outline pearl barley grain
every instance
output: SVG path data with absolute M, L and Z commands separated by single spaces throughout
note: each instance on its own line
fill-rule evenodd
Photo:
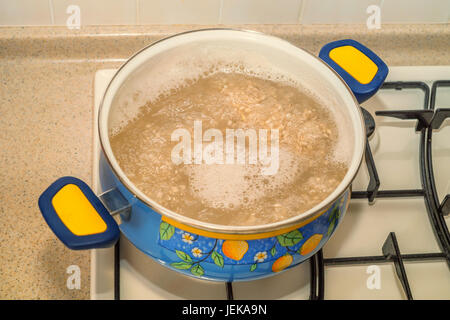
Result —
M 238 73 L 223 73 L 217 72 L 190 82 L 165 94 L 143 106 L 140 115 L 131 121 L 111 138 L 111 146 L 119 164 L 125 173 L 141 191 L 168 209 L 197 220 L 224 225 L 254 225 L 270 223 L 290 218 L 311 208 L 327 197 L 342 180 L 347 171 L 347 165 L 334 157 L 339 135 L 339 130 L 330 111 L 313 96 L 299 88 L 283 82 L 278 82 Z M 264 176 L 260 174 L 261 163 L 250 164 L 246 158 L 246 164 L 174 164 L 171 159 L 171 152 L 177 142 L 171 141 L 171 135 L 176 129 L 185 128 L 194 136 L 194 124 L 195 120 L 202 120 L 202 130 L 217 129 L 225 136 L 226 129 L 279 130 L 279 169 L 274 175 Z M 245 152 L 249 148 L 247 142 Z

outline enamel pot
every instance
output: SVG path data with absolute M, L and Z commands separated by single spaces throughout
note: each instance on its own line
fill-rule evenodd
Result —
M 101 248 L 114 245 L 121 233 L 140 250 L 168 268 L 198 278 L 220 281 L 250 280 L 269 276 L 292 267 L 308 259 L 324 246 L 343 219 L 349 203 L 351 184 L 362 162 L 366 141 L 364 121 L 359 103 L 369 98 L 379 89 L 387 75 L 389 69 L 372 51 L 354 40 L 340 40 L 323 46 L 318 57 L 279 38 L 250 31 L 223 29 L 207 29 L 178 34 L 156 42 L 139 51 L 118 69 L 104 93 L 98 116 L 99 135 L 102 152 L 99 165 L 102 194 L 96 195 L 84 182 L 72 177 L 63 177 L 54 182 L 39 198 L 39 207 L 48 225 L 62 242 L 71 249 Z M 298 80 L 330 103 L 340 125 L 346 130 L 346 156 L 349 164 L 347 173 L 341 182 L 327 198 L 309 210 L 286 220 L 270 224 L 251 226 L 228 226 L 211 224 L 192 219 L 167 209 L 141 192 L 124 173 L 118 163 L 110 145 L 109 136 L 138 113 L 138 109 L 153 91 L 148 88 L 159 88 L 207 63 L 213 59 L 220 60 L 225 64 L 242 63 L 272 70 Z

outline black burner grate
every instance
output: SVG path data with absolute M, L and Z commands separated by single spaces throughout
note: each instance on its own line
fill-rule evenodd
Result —
M 324 262 L 318 265 L 318 271 L 311 272 L 311 287 L 318 288 L 318 294 L 312 289 L 310 299 L 320 299 L 324 297 L 324 284 L 324 267 L 328 265 L 348 265 L 390 262 L 394 263 L 397 276 L 401 283 L 407 299 L 412 300 L 413 296 L 409 284 L 403 261 L 418 261 L 445 260 L 450 268 L 450 257 L 449 232 L 443 217 L 448 211 L 450 204 L 449 195 L 446 196 L 443 202 L 439 205 L 434 180 L 431 153 L 431 138 L 433 129 L 438 129 L 444 120 L 450 116 L 450 109 L 441 108 L 434 110 L 436 98 L 437 86 L 450 86 L 450 81 L 435 81 L 432 87 L 431 100 L 429 86 L 422 82 L 389 82 L 384 84 L 382 89 L 394 89 L 398 90 L 409 89 L 421 89 L 424 93 L 424 110 L 380 111 L 376 112 L 376 116 L 389 116 L 404 119 L 417 119 L 416 131 L 421 131 L 420 151 L 420 168 L 422 183 L 422 189 L 401 190 L 378 190 L 379 180 L 374 161 L 369 147 L 366 151 L 366 163 L 370 177 L 367 191 L 352 191 L 352 198 L 367 198 L 371 203 L 375 198 L 396 197 L 412 197 L 423 196 L 432 227 L 441 251 L 436 253 L 414 254 L 401 254 L 394 231 L 389 234 L 382 248 L 382 256 L 351 257 L 328 259 L 316 259 Z M 311 262 L 311 267 L 316 267 L 317 262 Z M 322 252 L 316 254 L 322 256 Z
M 418 89 L 423 91 L 424 95 L 423 110 L 377 111 L 375 115 L 393 117 L 407 120 L 412 119 L 417 120 L 416 131 L 421 132 L 421 137 L 419 149 L 420 157 L 420 166 L 422 189 L 384 190 L 379 190 L 380 182 L 368 140 L 365 152 L 365 159 L 369 174 L 369 183 L 366 191 L 353 191 L 351 197 L 355 199 L 367 198 L 370 204 L 377 198 L 408 197 L 424 197 L 428 215 L 437 241 L 441 251 L 433 253 L 402 254 L 398 245 L 395 233 L 390 232 L 381 249 L 382 255 L 378 256 L 368 256 L 333 258 L 324 258 L 321 250 L 309 259 L 311 272 L 310 289 L 310 300 L 323 300 L 325 293 L 325 266 L 342 265 L 354 265 L 380 263 L 394 263 L 396 273 L 402 285 L 405 294 L 408 300 L 413 299 L 403 261 L 417 261 L 424 262 L 428 261 L 445 260 L 450 268 L 450 234 L 443 217 L 449 214 L 450 208 L 450 195 L 447 195 L 440 204 L 436 190 L 432 162 L 431 146 L 433 129 L 438 129 L 446 118 L 450 117 L 450 108 L 435 108 L 437 91 L 438 87 L 450 87 L 450 80 L 436 81 L 432 84 L 431 96 L 429 86 L 423 82 L 386 82 L 381 89 L 393 89 L 397 90 L 410 89 Z M 115 248 L 115 256 L 114 289 L 115 299 L 120 299 L 120 249 L 118 241 Z M 375 123 L 369 113 L 363 109 L 367 132 L 367 139 L 375 129 Z M 234 299 L 232 282 L 226 282 L 225 287 L 228 301 Z

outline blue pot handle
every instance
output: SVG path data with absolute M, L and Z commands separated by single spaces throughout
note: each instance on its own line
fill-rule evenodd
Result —
M 120 233 L 118 225 L 104 205 L 87 184 L 79 179 L 72 177 L 62 177 L 50 185 L 41 195 L 38 202 L 40 210 L 46 222 L 54 233 L 68 248 L 76 250 L 109 247 L 115 244 L 119 237 Z
M 351 89 L 358 102 L 361 103 L 365 101 L 375 94 L 384 82 L 389 72 L 387 65 L 372 51 L 355 40 L 347 39 L 332 42 L 327 44 L 320 49 L 319 57 L 338 73 Z

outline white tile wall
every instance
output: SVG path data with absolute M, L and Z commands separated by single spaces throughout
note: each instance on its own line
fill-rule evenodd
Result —
M 0 0 L 0 25 L 51 25 L 52 23 L 48 0 Z
M 294 24 L 298 23 L 302 0 L 223 0 L 221 20 L 221 23 L 226 24 Z
M 449 22 L 450 14 L 450 0 L 385 0 L 381 9 L 381 15 L 382 23 L 442 23 Z
M 219 22 L 220 9 L 221 5 L 221 0 L 137 0 L 139 7 L 138 20 L 140 24 L 214 24 Z
M 365 23 L 369 15 L 366 11 L 370 5 L 376 5 L 380 6 L 382 0 L 304 0 L 303 8 L 300 19 L 300 23 L 307 24 L 327 24 L 350 23 Z
M 0 0 L 0 25 L 65 25 L 69 15 L 66 11 L 69 5 L 79 5 L 81 12 L 81 25 L 150 24 L 298 24 L 305 24 L 365 23 L 369 15 L 366 11 L 369 5 L 378 5 L 381 9 L 381 23 L 450 23 L 450 0 Z
M 56 25 L 65 25 L 70 14 L 67 13 L 67 8 L 71 5 L 76 5 L 80 7 L 80 15 L 81 25 L 128 25 L 136 23 L 136 2 L 128 0 L 51 0 L 49 4 L 53 3 L 53 8 L 54 20 Z

